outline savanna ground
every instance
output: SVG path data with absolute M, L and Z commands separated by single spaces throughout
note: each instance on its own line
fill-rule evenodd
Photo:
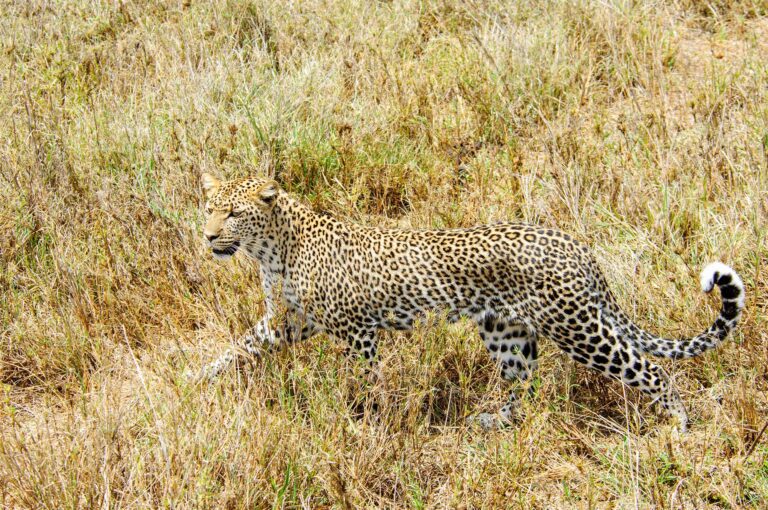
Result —
M 446 508 L 765 508 L 768 497 L 768 434 L 759 436 L 768 412 L 768 250 L 768 4 L 765 0 L 591 1 L 273 1 L 3 1 L 0 10 L 0 503 L 4 508 Z M 664 362 L 692 415 L 691 433 L 679 438 L 645 398 L 570 362 L 546 340 L 535 393 L 520 424 L 489 434 L 464 425 L 467 415 L 500 407 L 507 393 L 471 325 L 421 327 L 411 334 L 386 334 L 381 345 L 380 413 L 357 417 L 354 402 L 361 375 L 331 339 L 322 336 L 242 373 L 231 373 L 210 387 L 184 377 L 211 360 L 260 316 L 263 298 L 252 262 L 215 263 L 201 242 L 201 172 L 231 177 L 266 171 L 301 199 L 336 216 L 367 224 L 427 228 L 516 220 L 560 227 L 592 246 L 621 304 L 642 326 L 664 335 L 687 336 L 706 328 L 718 312 L 719 297 L 702 295 L 697 275 L 706 262 L 719 259 L 737 268 L 748 287 L 744 323 L 723 347 L 692 361 Z

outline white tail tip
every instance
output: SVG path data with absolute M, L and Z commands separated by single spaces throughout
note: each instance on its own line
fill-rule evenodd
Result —
M 739 289 L 739 293 L 738 304 L 740 308 L 744 306 L 744 288 L 742 280 L 736 272 L 730 267 L 720 262 L 714 262 L 707 265 L 701 273 L 701 288 L 706 293 L 710 293 L 724 275 L 730 275 L 730 280 L 727 285 L 733 285 Z

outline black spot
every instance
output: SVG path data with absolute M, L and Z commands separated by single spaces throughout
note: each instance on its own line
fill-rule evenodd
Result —
M 720 286 L 721 297 L 724 299 L 732 299 L 737 298 L 740 294 L 740 290 L 737 286 L 733 285 Z
M 598 354 L 593 357 L 594 362 L 601 365 L 606 365 L 609 361 L 610 360 L 606 357 Z
M 489 333 L 494 331 L 494 324 L 492 320 L 486 320 L 484 323 L 484 329 Z
M 589 361 L 585 358 L 581 356 L 575 355 L 573 355 L 573 359 L 578 362 L 583 364 L 587 364 L 588 362 Z
M 719 279 L 715 278 L 716 283 L 720 286 L 724 286 L 730 284 L 732 281 L 732 275 L 730 274 L 724 274 L 726 275 L 722 275 Z
M 489 349 L 493 352 L 497 352 L 499 348 L 498 344 L 493 343 L 489 345 Z
M 609 371 L 611 374 L 618 375 L 621 371 L 620 367 L 615 365 L 611 365 L 610 367 L 609 365 Z
M 500 351 L 503 353 L 507 352 L 508 348 L 507 344 L 502 343 L 500 347 Z
M 611 345 L 606 343 L 606 344 L 601 345 L 598 349 L 602 354 L 608 355 L 610 354 L 612 349 Z
M 735 301 L 724 301 L 721 313 L 722 317 L 726 319 L 726 320 L 730 320 L 736 317 L 738 313 L 738 309 L 737 305 Z
M 624 373 L 625 380 L 626 379 L 631 380 L 635 378 L 635 374 L 636 375 L 634 370 L 630 368 L 627 368 Z
M 522 355 L 527 359 L 531 351 L 531 345 L 528 343 L 527 343 L 523 345 L 522 350 Z

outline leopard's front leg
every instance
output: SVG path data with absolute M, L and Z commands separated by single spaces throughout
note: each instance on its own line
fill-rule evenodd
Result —
M 235 347 L 229 349 L 216 360 L 205 367 L 202 374 L 203 378 L 212 381 L 238 361 L 246 361 L 250 362 L 261 358 L 264 354 L 272 352 L 287 344 L 291 344 L 308 339 L 316 333 L 316 329 L 309 321 L 295 313 L 290 313 L 282 320 L 277 320 L 277 325 L 273 325 L 274 319 L 272 321 L 269 316 L 264 316 L 260 322 L 237 340 Z
M 364 374 L 362 380 L 358 380 L 358 388 L 352 403 L 353 415 L 359 418 L 364 416 L 366 407 L 377 414 L 380 408 L 379 398 L 386 396 L 385 392 L 371 393 L 377 384 L 385 382 L 382 376 L 377 360 L 377 331 L 372 328 L 349 329 L 345 328 L 336 328 L 330 332 L 335 337 L 346 342 L 345 354 L 351 361 L 361 362 Z

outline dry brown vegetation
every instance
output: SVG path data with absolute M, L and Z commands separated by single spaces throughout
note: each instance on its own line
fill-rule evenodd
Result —
M 0 502 L 6 508 L 240 508 L 402 507 L 425 508 L 765 508 L 768 492 L 768 434 L 758 437 L 768 414 L 767 262 L 768 158 L 768 5 L 765 0 L 596 1 L 320 1 L 4 1 L 0 9 Z M 259 317 L 262 302 L 256 270 L 247 260 L 216 264 L 202 246 L 199 176 L 204 171 L 230 177 L 265 171 L 276 176 L 286 189 L 323 210 L 360 223 L 449 228 L 505 219 L 553 225 L 592 245 L 620 301 L 639 323 L 658 333 L 683 336 L 698 332 L 714 318 L 720 300 L 700 294 L 697 273 L 707 261 L 722 260 L 738 269 L 748 288 L 744 323 L 724 347 L 692 361 L 664 362 L 690 408 L 692 431 L 678 439 L 645 399 L 572 364 L 545 341 L 537 391 L 521 424 L 487 434 L 464 425 L 467 414 L 499 407 L 506 393 L 469 323 L 385 335 L 382 352 L 381 412 L 356 419 L 353 402 L 360 380 L 332 339 L 320 337 L 242 374 L 231 373 L 214 386 L 195 385 L 183 376 L 212 359 Z

